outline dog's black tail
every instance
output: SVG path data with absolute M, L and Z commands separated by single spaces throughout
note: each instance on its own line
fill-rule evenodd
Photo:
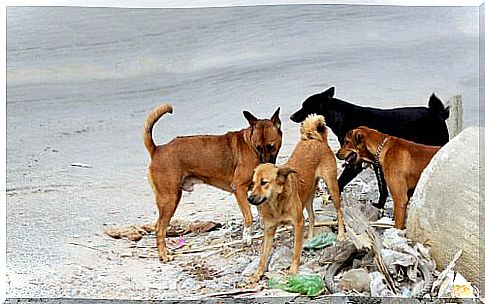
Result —
M 152 158 L 157 146 L 155 144 L 152 137 L 152 130 L 154 125 L 158 120 L 162 116 L 167 113 L 173 114 L 173 110 L 171 105 L 167 103 L 160 105 L 151 112 L 149 114 L 146 119 L 145 123 L 144 132 L 144 144 L 150 155 Z
M 439 117 L 444 120 L 448 119 L 449 115 L 449 107 L 445 108 L 441 100 L 433 93 L 430 97 L 429 100 L 428 104 L 430 111 Z

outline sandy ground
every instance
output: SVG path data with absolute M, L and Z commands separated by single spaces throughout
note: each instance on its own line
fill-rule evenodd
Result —
M 172 262 L 165 264 L 156 259 L 155 240 L 153 234 L 140 241 L 149 249 L 130 248 L 136 243 L 126 240 L 115 240 L 102 233 L 107 226 L 150 223 L 156 219 L 157 213 L 150 188 L 145 173 L 147 163 L 129 163 L 110 171 L 105 161 L 109 164 L 109 156 L 102 148 L 106 138 L 100 134 L 119 132 L 117 124 L 108 125 L 100 120 L 89 123 L 74 122 L 59 126 L 54 122 L 52 128 L 58 130 L 51 145 L 37 146 L 25 160 L 25 168 L 9 171 L 7 218 L 7 297 L 75 297 L 141 299 L 190 297 L 214 292 L 231 290 L 246 277 L 240 273 L 259 256 L 260 241 L 256 241 L 254 246 L 245 248 L 237 247 L 217 252 L 206 252 L 181 256 Z M 221 222 L 224 229 L 199 236 L 189 237 L 196 246 L 223 238 L 240 239 L 242 217 L 233 196 L 220 190 L 200 184 L 193 193 L 185 193 L 173 219 L 194 220 L 209 220 Z M 298 125 L 285 121 L 283 125 L 284 139 L 278 162 L 285 162 L 298 136 Z M 195 277 L 193 264 L 202 261 L 205 268 L 210 269 L 206 278 Z M 80 159 L 68 158 L 67 154 L 83 149 L 86 142 L 99 149 L 83 152 Z M 71 162 L 90 164 L 91 168 L 71 167 Z M 139 113 L 135 119 L 140 126 L 145 116 Z M 338 146 L 333 133 L 330 142 L 334 149 Z M 211 273 L 216 273 L 215 280 L 211 278 Z M 255 223 L 255 232 L 261 231 Z M 228 253 L 238 248 L 240 252 Z M 366 175 L 373 179 L 369 171 Z M 229 253 L 231 258 L 223 258 Z

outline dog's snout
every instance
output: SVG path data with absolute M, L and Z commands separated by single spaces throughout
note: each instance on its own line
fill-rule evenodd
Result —
M 255 198 L 253 194 L 251 193 L 248 197 L 247 199 L 249 203 L 253 204 L 254 200 L 254 198 Z
M 341 149 L 340 149 L 336 152 L 336 156 L 339 160 L 343 160 L 345 157 L 341 154 L 343 154 Z
M 294 113 L 290 116 L 290 120 L 291 120 L 296 123 L 299 123 L 303 121 L 306 117 L 303 113 L 302 114 L 300 109 L 299 111 L 298 111 Z
M 253 205 L 257 206 L 265 202 L 267 199 L 266 197 L 262 197 L 262 198 L 255 196 L 252 192 L 248 197 L 248 199 L 247 199 L 250 204 Z

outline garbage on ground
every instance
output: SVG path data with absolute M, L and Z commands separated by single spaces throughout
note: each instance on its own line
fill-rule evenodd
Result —
M 462 276 L 452 270 L 459 257 L 459 252 L 444 271 L 437 277 L 436 265 L 427 248 L 421 243 L 411 244 L 404 231 L 384 225 L 376 225 L 375 217 L 363 214 L 361 210 L 372 210 L 359 203 L 344 208 L 347 240 L 336 241 L 335 224 L 322 224 L 315 230 L 316 236 L 305 243 L 298 275 L 286 277 L 281 276 L 287 271 L 293 256 L 294 237 L 291 226 L 278 229 L 275 238 L 274 247 L 265 277 L 258 283 L 258 288 L 262 287 L 258 294 L 280 295 L 284 291 L 313 297 L 323 294 L 336 294 L 346 296 L 399 297 L 429 298 L 439 297 L 470 298 L 478 295 L 476 288 Z M 179 288 L 193 286 L 198 294 L 215 293 L 219 296 L 229 296 L 225 293 L 230 290 L 231 296 L 236 286 L 241 292 L 255 286 L 247 286 L 247 278 L 254 273 L 258 265 L 262 244 L 262 234 L 257 223 L 252 226 L 255 231 L 252 246 L 245 246 L 241 240 L 242 224 L 237 219 L 228 221 L 223 225 L 215 222 L 174 220 L 169 227 L 170 234 L 166 238 L 167 247 L 174 255 L 174 260 L 169 263 L 181 269 Z M 123 256 L 133 259 L 143 257 L 158 258 L 154 233 L 155 224 L 107 228 L 105 233 L 115 238 L 126 238 L 140 241 L 121 252 Z M 391 223 L 391 218 L 382 219 L 377 222 Z M 199 234 L 220 228 L 210 233 Z
M 353 253 L 357 251 L 357 249 L 353 243 L 350 239 L 346 239 L 343 241 L 338 242 L 331 246 L 327 247 L 322 251 L 320 256 L 319 263 L 324 264 L 343 262 L 347 260 Z
M 375 231 L 369 224 L 362 220 L 363 216 L 359 214 L 359 210 L 355 208 L 347 208 L 345 213 L 346 217 L 346 222 L 350 225 L 349 230 L 355 233 L 351 237 L 355 244 L 367 249 L 373 253 L 374 257 L 374 264 L 371 268 L 373 272 L 377 271 L 382 275 L 372 274 L 371 296 L 381 296 L 388 293 L 387 289 L 393 294 L 400 296 L 404 296 L 421 297 L 429 293 L 434 279 L 433 274 L 435 270 L 435 264 L 431 258 L 427 249 L 421 244 L 417 243 L 412 247 L 410 243 L 405 237 L 405 231 L 398 230 L 394 228 L 386 229 L 380 234 Z M 383 289 L 382 282 L 387 286 Z
M 167 229 L 166 233 L 167 237 L 176 237 L 191 233 L 199 234 L 217 229 L 223 226 L 219 223 L 210 221 L 197 221 L 193 222 L 176 220 L 171 222 Z M 144 224 L 142 225 L 130 225 L 118 227 L 109 227 L 105 229 L 105 234 L 116 239 L 125 238 L 134 241 L 139 241 L 146 235 L 155 231 L 155 224 Z
M 178 249 L 183 247 L 187 244 L 185 238 L 181 237 L 177 238 L 171 238 L 166 240 L 166 247 L 171 250 L 173 250 Z
M 286 278 L 280 276 L 271 278 L 268 282 L 268 286 L 271 288 L 276 288 L 285 290 L 285 291 L 298 293 L 312 297 L 318 296 L 325 288 L 325 284 L 321 276 L 317 275 L 301 275 L 297 276 L 290 276 Z
M 344 291 L 352 291 L 354 290 L 358 292 L 365 292 L 365 291 L 369 292 L 370 288 L 371 278 L 367 270 L 359 268 L 360 269 L 352 269 L 348 271 L 344 274 L 340 280 L 339 285 L 340 289 Z
M 303 247 L 305 249 L 321 249 L 331 245 L 332 244 L 336 242 L 337 238 L 336 234 L 332 232 L 325 232 L 315 236 L 310 240 L 305 243 Z
M 106 228 L 104 232 L 109 236 L 116 239 L 123 238 L 125 238 L 134 241 L 138 241 L 143 238 L 143 236 L 149 233 L 146 230 L 139 226 L 135 225 L 127 225 L 129 226 L 117 227 L 110 227 Z
M 472 286 L 471 283 L 466 280 L 460 273 L 456 273 L 455 278 L 453 282 L 453 297 L 460 298 L 473 298 L 474 296 L 474 291 Z

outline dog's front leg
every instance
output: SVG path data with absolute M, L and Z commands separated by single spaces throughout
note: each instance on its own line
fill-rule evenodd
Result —
M 235 192 L 237 202 L 240 209 L 243 214 L 244 220 L 243 233 L 242 237 L 244 242 L 248 245 L 251 245 L 252 241 L 252 227 L 253 219 L 249 204 L 247 200 L 247 195 L 248 187 L 245 185 L 241 185 L 236 188 L 236 194 Z
M 255 273 L 250 277 L 249 282 L 254 283 L 258 282 L 266 269 L 268 262 L 268 258 L 270 254 L 273 245 L 274 237 L 276 231 L 277 225 L 271 225 L 267 224 L 265 227 L 264 234 L 263 247 L 261 256 L 258 267 Z
M 291 267 L 290 266 L 289 274 L 292 275 L 296 274 L 298 270 L 300 262 L 302 249 L 303 233 L 304 227 L 304 223 L 303 216 L 302 214 L 301 218 L 297 219 L 294 224 L 294 249 Z

